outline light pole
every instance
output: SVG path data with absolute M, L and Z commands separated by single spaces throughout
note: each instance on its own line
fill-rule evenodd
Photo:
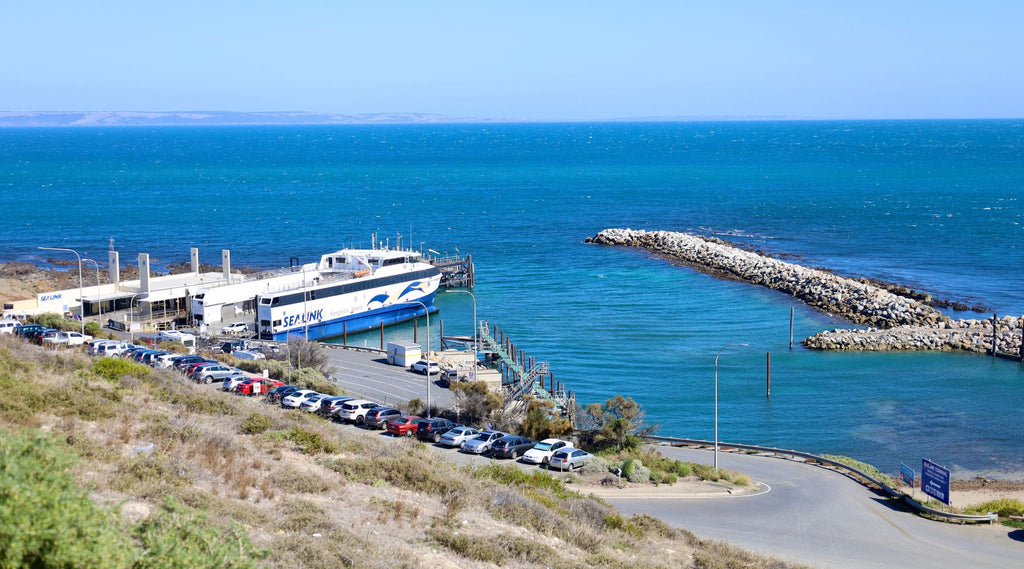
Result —
M 133 321 L 132 316 L 132 308 L 135 298 L 143 293 L 141 292 L 136 293 L 131 297 L 129 305 L 128 313 L 129 325 L 128 325 L 130 337 L 130 343 L 134 344 L 134 337 L 132 325 Z
M 469 294 L 473 300 L 473 345 L 474 353 L 473 366 L 475 371 L 478 361 L 478 333 L 477 328 L 478 324 L 477 317 L 477 302 L 475 296 L 472 292 L 467 290 L 456 289 L 447 291 L 447 292 L 462 293 Z M 476 379 L 474 374 L 474 380 Z
M 98 317 L 100 321 L 100 325 L 102 328 L 102 303 L 100 293 L 100 274 L 99 272 L 100 268 L 97 261 L 87 258 L 81 260 L 84 262 L 90 262 L 95 265 L 96 273 L 97 301 Z
M 62 251 L 74 253 L 78 261 L 80 293 L 80 307 L 81 329 L 81 334 L 85 336 L 84 305 L 84 298 L 82 280 L 82 262 L 81 257 L 78 252 L 72 249 L 66 248 L 42 247 L 37 247 L 42 250 Z
M 733 346 L 748 346 L 748 344 L 742 343 L 725 344 L 717 353 L 715 358 L 714 373 L 714 468 L 717 475 L 718 471 L 718 453 L 719 449 L 718 428 L 718 362 L 720 354 L 728 347 Z
M 429 310 L 425 303 L 418 301 L 408 301 L 423 306 L 425 311 L 427 328 L 426 353 L 427 352 L 425 360 L 426 364 L 427 392 L 427 419 L 431 418 L 430 395 L 430 386 L 431 382 L 430 373 L 431 368 L 429 364 L 431 363 L 430 354 L 430 333 Z

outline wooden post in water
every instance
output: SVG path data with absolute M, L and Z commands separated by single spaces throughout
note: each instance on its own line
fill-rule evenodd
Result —
M 997 315 L 993 313 L 992 323 L 993 327 L 992 340 L 992 355 L 995 356 L 997 355 L 998 347 L 998 324 Z
M 766 397 L 770 397 L 771 387 L 771 361 L 770 352 L 766 352 Z
M 414 336 L 413 341 L 414 343 L 418 343 L 418 319 L 414 319 L 413 321 L 414 325 Z
M 382 321 L 380 324 L 380 349 L 384 351 L 384 324 Z
M 790 330 L 789 346 L 790 352 L 793 348 L 794 328 L 795 307 L 791 307 L 790 323 L 789 332 Z
M 343 345 L 347 346 L 347 321 L 343 321 Z

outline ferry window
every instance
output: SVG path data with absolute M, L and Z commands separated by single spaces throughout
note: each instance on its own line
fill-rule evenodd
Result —
M 282 324 L 282 320 L 274 320 L 273 322 L 273 326 L 276 327 L 280 326 Z
M 270 325 L 270 321 L 268 320 L 260 320 L 260 325 L 264 327 L 268 326 Z
M 267 298 L 262 298 L 261 300 L 261 304 L 266 305 L 267 305 L 271 304 L 272 300 L 273 299 Z
M 280 298 L 278 297 L 274 297 L 273 300 L 272 304 L 275 306 L 279 305 L 280 303 Z
M 314 290 L 312 290 L 309 292 L 308 299 L 310 300 L 314 300 L 317 298 L 316 293 L 318 291 Z

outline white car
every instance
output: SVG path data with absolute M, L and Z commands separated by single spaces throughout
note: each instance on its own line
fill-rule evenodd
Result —
M 246 323 L 242 322 L 235 322 L 221 328 L 221 332 L 225 334 L 230 334 L 243 333 L 248 331 L 248 327 Z
M 304 402 L 311 397 L 321 394 L 313 390 L 304 389 L 298 390 L 291 393 L 282 399 L 281 406 L 287 408 L 291 408 L 296 409 L 300 407 L 303 402 Z
M 356 399 L 347 401 L 343 403 L 341 408 L 336 415 L 340 421 L 345 421 L 360 424 L 364 423 L 366 415 L 369 409 L 379 406 L 378 404 L 368 400 L 360 400 Z
M 534 464 L 544 464 L 548 463 L 552 455 L 557 451 L 566 448 L 571 448 L 572 444 L 564 440 L 553 438 L 549 438 L 538 442 L 534 447 L 523 454 L 522 461 Z
M 68 331 L 60 331 L 55 335 L 43 338 L 41 343 L 52 345 L 79 346 L 93 339 L 93 337 L 88 335 L 84 335 L 78 332 Z
M 434 361 L 421 360 L 420 360 L 411 365 L 412 371 L 427 375 L 429 370 L 429 375 L 435 375 L 440 373 L 440 367 L 438 363 Z
M 238 373 L 239 374 L 234 374 L 223 379 L 222 384 L 222 388 L 224 391 L 231 392 L 235 390 L 235 388 L 247 379 L 249 379 L 244 374 Z

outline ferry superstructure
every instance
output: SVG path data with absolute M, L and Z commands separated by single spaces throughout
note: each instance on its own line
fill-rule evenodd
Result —
M 278 289 L 261 292 L 256 298 L 256 309 L 258 338 L 272 340 L 287 340 L 289 335 L 299 335 L 310 340 L 334 337 L 409 320 L 423 315 L 427 311 L 436 312 L 433 302 L 441 279 L 441 271 L 423 260 L 418 252 L 387 249 L 343 249 L 322 256 L 319 262 L 292 269 L 292 274 L 301 273 L 301 280 L 297 283 L 286 283 Z

